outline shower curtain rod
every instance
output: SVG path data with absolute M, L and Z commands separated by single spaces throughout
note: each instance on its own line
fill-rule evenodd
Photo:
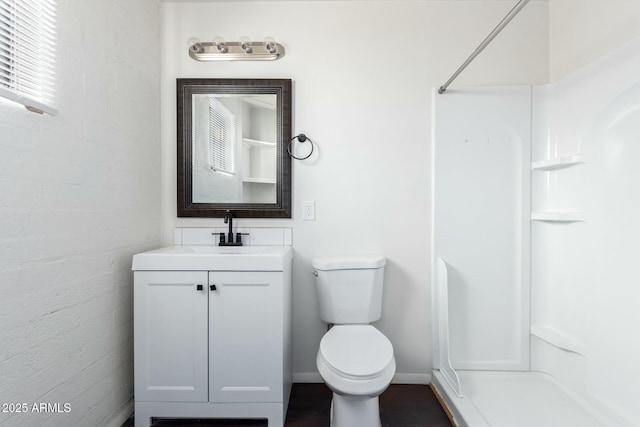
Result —
M 530 0 L 520 0 L 514 7 L 503 19 L 476 49 L 469 57 L 454 73 L 445 84 L 438 89 L 438 94 L 444 94 L 449 86 L 458 76 L 481 52 L 502 30 L 520 11 Z

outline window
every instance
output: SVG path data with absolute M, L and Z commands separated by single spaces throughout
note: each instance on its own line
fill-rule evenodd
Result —
M 57 110 L 53 107 L 56 37 L 56 0 L 0 0 L 0 97 L 14 101 L 24 105 L 32 112 L 56 114 Z
M 213 97 L 209 97 L 209 167 L 214 171 L 235 175 L 236 167 L 236 116 L 226 107 L 219 101 Z

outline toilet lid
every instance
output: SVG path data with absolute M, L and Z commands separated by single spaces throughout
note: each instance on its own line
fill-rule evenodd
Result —
M 378 376 L 393 360 L 393 348 L 391 342 L 379 331 L 371 325 L 337 325 L 330 329 L 321 340 L 319 352 L 328 366 L 339 374 L 348 377 L 354 377 L 360 379 L 365 379 Z

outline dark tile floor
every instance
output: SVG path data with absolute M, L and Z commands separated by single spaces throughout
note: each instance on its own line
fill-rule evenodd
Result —
M 430 388 L 425 385 L 405 385 L 393 384 L 380 397 L 380 410 L 383 427 L 452 427 L 450 421 Z M 293 387 L 285 423 L 285 427 L 329 427 L 329 412 L 332 392 L 323 384 L 317 384 L 297 383 Z M 268 422 L 261 420 L 156 420 L 152 427 L 251 427 L 266 426 Z M 133 419 L 129 419 L 122 427 L 134 427 Z

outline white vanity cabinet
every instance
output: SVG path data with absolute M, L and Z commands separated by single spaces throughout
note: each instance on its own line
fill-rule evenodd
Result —
M 207 272 L 192 272 L 139 271 L 134 273 L 134 341 L 135 401 L 154 402 L 208 402 L 208 315 Z
M 135 426 L 149 426 L 152 418 L 267 418 L 270 426 L 283 426 L 291 385 L 291 248 L 279 271 L 252 271 L 250 262 L 240 270 L 174 271 L 134 270 Z
M 274 272 L 219 272 L 209 274 L 209 286 L 217 288 L 209 294 L 209 337 L 210 341 L 209 362 L 209 397 L 212 402 L 276 402 L 282 400 L 283 380 L 283 356 L 282 345 L 283 341 L 282 314 L 283 309 L 282 294 L 282 274 Z

